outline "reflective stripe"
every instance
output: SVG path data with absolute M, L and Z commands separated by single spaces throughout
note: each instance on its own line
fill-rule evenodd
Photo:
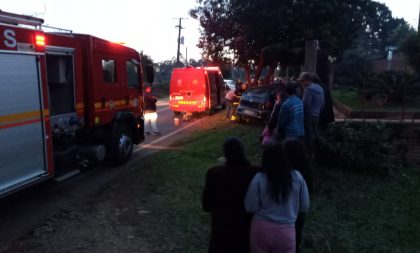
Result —
M 13 114 L 5 115 L 0 116 L 0 125 L 11 124 L 15 124 L 19 123 L 19 125 L 23 125 L 20 123 L 24 122 L 31 121 L 32 124 L 36 118 L 38 122 L 39 120 L 40 122 L 41 115 L 41 111 L 32 111 L 30 112 L 17 113 Z M 43 113 L 45 117 L 49 117 L 49 110 L 44 110 Z M 1 125 L 0 127 L 3 128 Z
M 110 109 L 118 109 L 130 107 L 137 107 L 133 105 L 134 101 L 135 100 L 129 100 L 129 102 L 128 104 L 126 100 L 119 100 L 115 101 L 111 101 L 113 102 L 111 104 L 110 101 L 105 102 L 105 106 L 104 107 L 102 102 L 98 102 L 94 103 L 94 108 L 97 109 L 108 109 L 112 106 L 110 105 L 113 104 L 113 107 Z
M 8 124 L 2 125 L 0 125 L 0 129 L 3 129 L 15 127 L 27 125 L 39 122 L 42 121 L 38 118 L 36 119 L 30 120 L 17 123 Z

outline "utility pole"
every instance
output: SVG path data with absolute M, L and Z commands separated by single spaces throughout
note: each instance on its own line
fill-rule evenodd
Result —
M 418 30 L 417 31 L 419 35 L 420 33 L 420 0 L 419 2 L 419 13 L 418 26 Z
M 185 51 L 186 49 L 185 62 L 186 66 L 188 66 L 188 51 L 186 46 Z
M 179 18 L 179 25 L 176 26 L 176 29 L 177 27 L 179 31 L 178 32 L 178 40 L 177 55 L 177 64 L 181 63 L 180 62 L 179 57 L 180 59 L 180 47 L 181 33 L 181 29 L 183 29 L 183 28 L 181 24 L 181 20 L 184 18 Z

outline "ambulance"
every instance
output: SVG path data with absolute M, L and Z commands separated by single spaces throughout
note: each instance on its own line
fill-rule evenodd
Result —
M 170 109 L 176 114 L 184 113 L 205 112 L 211 113 L 218 109 L 224 108 L 224 98 L 226 91 L 222 74 L 218 67 L 191 67 L 189 66 L 184 68 L 175 68 L 172 73 L 170 84 L 170 102 L 169 100 Z
M 78 164 L 93 161 L 102 161 L 107 158 L 117 165 L 128 161 L 133 150 L 133 145 L 141 143 L 144 139 L 143 118 L 143 74 L 140 55 L 134 49 L 86 34 L 77 34 L 67 30 L 44 27 L 42 19 L 0 11 L 0 197 L 55 176 L 67 173 Z

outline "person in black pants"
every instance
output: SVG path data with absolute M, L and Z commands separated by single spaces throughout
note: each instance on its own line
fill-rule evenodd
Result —
M 287 155 L 290 165 L 301 173 L 306 183 L 308 188 L 309 194 L 311 194 L 313 190 L 313 175 L 311 162 L 306 148 L 304 143 L 301 139 L 293 138 L 286 138 L 282 143 L 283 148 Z M 299 253 L 303 229 L 305 221 L 306 213 L 300 212 L 295 223 L 296 235 L 296 252 Z
M 207 172 L 203 194 L 202 202 L 203 210 L 211 214 L 211 228 L 208 253 L 230 253 L 234 252 L 249 253 L 249 233 L 252 214 L 245 212 L 244 199 L 248 186 L 258 169 L 250 164 L 245 155 L 244 151 L 244 147 L 240 139 L 236 137 L 230 137 L 225 140 L 223 148 L 226 163 L 212 167 Z
M 145 88 L 144 101 L 144 117 L 145 135 L 150 135 L 150 129 L 151 127 L 153 131 L 153 135 L 160 135 L 160 133 L 157 127 L 157 119 L 158 117 L 156 109 L 157 97 L 151 93 L 151 88 L 152 87 L 148 86 Z

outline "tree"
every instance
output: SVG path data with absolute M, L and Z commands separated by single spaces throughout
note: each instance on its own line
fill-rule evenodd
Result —
M 143 71 L 144 75 L 143 80 L 151 84 L 153 83 L 154 79 L 154 64 L 152 58 L 148 55 L 147 55 L 142 52 L 141 53 L 141 64 L 143 67 Z
M 401 49 L 408 58 L 408 60 L 411 66 L 416 70 L 417 74 L 419 74 L 420 72 L 420 33 L 416 33 L 418 34 L 414 34 L 409 37 L 402 43 L 401 48 Z
M 230 0 L 197 0 L 200 6 L 190 11 L 191 16 L 199 20 L 202 28 L 203 28 L 198 46 L 203 49 L 206 58 L 217 64 L 231 60 L 238 66 L 245 68 L 248 82 L 253 71 L 256 84 L 264 67 L 269 66 L 269 75 L 279 62 L 283 67 L 303 62 L 305 40 L 322 40 L 329 55 L 340 58 L 346 49 L 353 47 L 356 39 L 367 30 L 373 38 L 383 40 L 388 30 L 384 28 L 393 20 L 388 9 L 385 5 L 368 0 Z M 396 27 L 397 22 L 390 27 Z

